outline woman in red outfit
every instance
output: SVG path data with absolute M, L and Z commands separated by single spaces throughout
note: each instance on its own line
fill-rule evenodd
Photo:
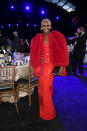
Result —
M 39 77 L 38 95 L 39 97 L 39 107 L 40 117 L 45 120 L 51 120 L 55 118 L 56 116 L 56 111 L 53 102 L 52 98 L 53 92 L 53 77 L 52 70 L 53 70 L 55 66 L 60 66 L 60 68 L 58 74 L 60 75 L 64 75 L 66 74 L 65 70 L 65 66 L 68 65 L 68 54 L 66 40 L 64 36 L 64 35 L 57 31 L 54 31 L 50 32 L 51 27 L 51 23 L 49 19 L 43 19 L 41 23 L 41 30 L 44 32 L 38 34 L 32 39 L 31 44 L 31 51 L 30 55 L 31 65 L 32 66 L 34 71 L 34 75 Z

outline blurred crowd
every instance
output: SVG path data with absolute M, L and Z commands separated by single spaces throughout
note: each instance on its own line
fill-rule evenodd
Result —
M 82 75 L 83 75 L 83 62 L 86 52 L 87 54 L 86 49 L 86 45 L 87 35 L 83 27 L 78 27 L 76 30 L 76 31 L 73 36 L 68 37 L 67 41 L 67 45 L 69 54 L 69 61 L 68 72 L 73 73 L 75 76 L 77 72 L 77 67 L 79 70 L 79 74 Z M 1 30 L 0 32 L 0 54 L 6 54 L 11 56 L 12 58 L 14 53 L 14 52 L 19 53 L 30 53 L 30 46 L 29 41 L 26 37 L 26 39 L 20 38 L 17 31 L 14 31 L 13 34 L 14 37 L 12 41 L 8 36 L 7 38 L 3 37 L 2 32 Z
M 87 52 L 86 53 L 86 49 L 87 45 L 86 46 L 87 39 L 87 35 L 84 28 L 82 27 L 78 27 L 76 30 L 76 31 L 73 36 L 69 37 L 68 38 L 68 45 L 69 57 L 69 61 L 70 65 L 69 63 L 70 71 L 71 72 L 75 75 L 77 74 L 77 68 L 79 71 L 79 75 L 82 76 L 83 74 L 83 64 L 84 58 Z
M 3 37 L 2 32 L 1 30 L 0 32 L 0 54 L 7 54 L 11 56 L 12 56 L 14 52 L 23 53 L 29 53 L 30 51 L 30 47 L 29 42 L 27 38 L 26 39 L 20 38 L 17 31 L 14 31 L 13 34 L 13 40 L 11 40 L 8 36 L 7 38 Z

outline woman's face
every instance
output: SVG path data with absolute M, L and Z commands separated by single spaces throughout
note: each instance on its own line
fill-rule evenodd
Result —
M 49 22 L 48 21 L 44 21 L 42 25 L 42 29 L 44 34 L 48 34 L 50 32 L 51 26 Z

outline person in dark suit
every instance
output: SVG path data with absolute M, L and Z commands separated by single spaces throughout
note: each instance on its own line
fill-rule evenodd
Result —
M 25 49 L 25 53 L 29 53 L 30 51 L 28 39 L 25 39 L 24 45 Z
M 86 46 L 87 35 L 84 31 L 84 28 L 82 27 L 78 27 L 77 30 L 75 40 L 75 42 L 73 54 L 73 70 L 74 76 L 76 73 L 76 69 L 78 65 L 80 76 L 84 75 L 83 74 L 83 62 L 85 54 Z
M 18 32 L 16 31 L 14 31 L 13 34 L 15 38 L 14 37 L 12 48 L 12 52 L 20 52 L 20 40 L 18 34 Z
M 24 41 L 22 37 L 20 40 L 20 53 L 25 53 Z

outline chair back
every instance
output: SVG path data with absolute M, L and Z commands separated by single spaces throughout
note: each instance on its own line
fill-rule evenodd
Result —
M 14 65 L 12 66 L 6 66 L 0 67 L 0 90 L 6 90 L 8 88 L 13 88 L 14 89 L 15 84 L 14 86 L 15 76 L 15 66 Z

